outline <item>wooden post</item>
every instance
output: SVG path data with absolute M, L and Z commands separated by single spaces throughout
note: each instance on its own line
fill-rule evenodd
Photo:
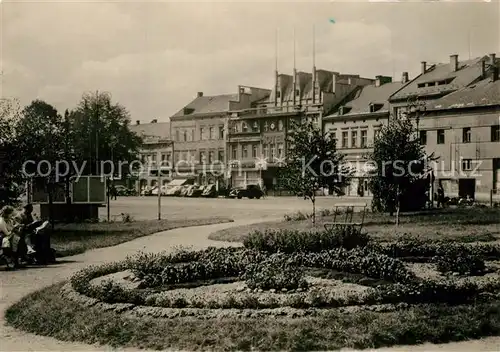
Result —
M 490 192 L 490 207 L 493 207 L 493 189 L 491 189 Z

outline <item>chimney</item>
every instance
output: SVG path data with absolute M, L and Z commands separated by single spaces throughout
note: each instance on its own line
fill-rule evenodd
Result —
M 490 63 L 492 67 L 492 81 L 496 81 L 498 79 L 498 75 L 499 71 L 496 62 L 496 57 L 495 53 L 493 53 L 489 55 L 490 57 Z
M 378 87 L 387 83 L 391 83 L 392 81 L 392 77 L 379 75 L 380 76 L 376 76 L 375 84 L 377 88 Z
M 486 77 L 486 62 L 483 58 L 483 61 L 482 59 L 480 63 L 481 65 L 481 79 L 487 78 Z
M 402 78 L 401 82 L 404 84 L 408 82 L 409 80 L 408 72 L 403 72 L 402 74 Z
M 197 95 L 197 97 L 203 97 L 203 92 L 198 92 Z
M 421 64 L 421 74 L 425 74 L 426 72 L 427 67 L 426 63 L 427 65 L 426 61 L 422 61 Z
M 451 71 L 454 72 L 458 70 L 458 55 L 454 54 L 456 55 L 450 55 L 450 63 Z
M 377 87 L 379 87 L 381 84 L 381 76 L 376 76 L 375 85 Z
M 136 120 L 136 125 L 140 125 L 140 120 Z

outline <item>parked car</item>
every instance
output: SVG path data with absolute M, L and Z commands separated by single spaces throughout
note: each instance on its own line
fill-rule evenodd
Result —
M 212 184 L 205 187 L 201 196 L 203 197 L 210 198 L 217 197 L 217 192 L 216 185 Z
M 117 196 L 131 196 L 136 194 L 134 193 L 136 193 L 134 189 L 130 189 L 123 185 L 116 185 L 115 187 L 117 194 Z
M 189 197 L 199 197 L 203 194 L 204 188 L 203 186 L 193 185 L 191 189 L 188 191 L 186 196 Z
M 190 188 L 194 187 L 191 185 L 183 185 L 185 186 L 180 186 L 182 187 L 180 192 L 178 196 L 185 197 L 190 189 Z
M 142 196 L 150 196 L 154 188 L 148 188 L 150 187 L 143 189 L 140 194 Z
M 241 199 L 244 197 L 248 197 L 246 198 L 252 199 L 254 198 L 259 199 L 263 196 L 263 192 L 259 185 L 248 185 L 245 187 L 241 187 L 235 188 L 230 192 L 229 197 L 232 198 L 236 198 Z
M 168 196 L 177 196 L 181 193 L 182 189 L 183 186 L 174 186 L 172 187 L 167 189 L 166 193 L 164 193 Z

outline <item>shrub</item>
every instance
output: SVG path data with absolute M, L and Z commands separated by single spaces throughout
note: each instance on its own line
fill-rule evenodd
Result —
M 385 255 L 365 249 L 360 249 L 346 250 L 342 248 L 316 253 L 296 254 L 294 257 L 295 262 L 305 266 L 333 269 L 339 271 L 365 275 L 369 277 L 382 279 L 390 281 L 403 283 L 415 281 L 416 277 L 412 272 L 407 269 L 403 262 Z
M 303 252 L 316 252 L 341 247 L 349 249 L 366 246 L 370 240 L 369 236 L 353 226 L 343 226 L 334 228 L 330 231 L 303 231 L 283 229 L 277 230 L 268 230 L 264 232 L 256 231 L 250 234 L 244 241 L 244 246 L 247 248 L 267 252 L 282 252 L 286 253 Z
M 300 288 L 307 288 L 307 283 L 304 278 L 304 272 L 302 268 L 296 266 L 293 259 L 282 253 L 277 253 L 272 255 L 267 259 L 261 262 L 248 265 L 242 277 L 246 282 L 247 286 L 252 289 L 259 289 L 266 290 L 273 289 L 280 290 L 285 289 L 290 290 Z
M 460 274 L 467 274 L 474 275 L 484 273 L 486 268 L 484 260 L 478 256 L 465 253 L 455 252 L 456 253 L 451 253 L 444 256 L 434 257 L 433 260 L 435 263 L 438 270 L 443 273 L 452 272 L 457 272 Z

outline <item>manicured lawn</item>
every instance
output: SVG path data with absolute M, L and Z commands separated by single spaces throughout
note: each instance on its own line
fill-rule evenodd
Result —
M 488 241 L 494 241 L 500 239 L 500 209 L 494 208 L 452 208 L 417 213 L 405 214 L 401 216 L 401 224 L 397 229 L 394 224 L 394 217 L 385 214 L 369 213 L 365 216 L 364 230 L 372 236 L 383 241 L 389 241 L 394 240 L 404 234 L 408 234 L 424 239 L 439 239 L 457 240 L 461 242 Z M 240 242 L 250 233 L 254 231 L 264 231 L 268 229 L 290 229 L 301 230 L 312 229 L 311 220 L 301 220 L 299 221 L 284 221 L 260 223 L 230 228 L 213 233 L 208 237 L 213 240 Z M 323 229 L 323 223 L 333 221 L 333 214 L 322 217 L 317 217 L 317 227 Z M 360 214 L 356 213 L 353 217 L 353 221 L 360 220 Z M 342 220 L 346 215 L 337 215 L 337 221 Z
M 383 313 L 367 311 L 360 311 L 347 314 L 334 310 L 322 316 L 296 319 L 258 318 L 212 319 L 204 320 L 189 318 L 164 319 L 158 318 L 137 318 L 67 303 L 60 295 L 61 283 L 28 296 L 7 310 L 6 319 L 10 325 L 29 332 L 68 341 L 79 341 L 90 344 L 110 344 L 116 347 L 131 347 L 155 349 L 199 350 L 335 350 L 343 347 L 358 348 L 374 348 L 393 345 L 416 344 L 424 342 L 443 343 L 500 334 L 500 302 L 480 303 L 466 306 L 434 305 L 419 305 L 399 311 Z
M 69 256 L 85 252 L 90 249 L 107 247 L 112 246 L 132 240 L 139 237 L 150 235 L 155 233 L 182 227 L 198 226 L 221 223 L 230 222 L 232 219 L 222 218 L 213 218 L 189 220 L 157 220 L 137 221 L 126 223 L 121 222 L 99 223 L 94 224 L 90 223 L 59 225 L 57 226 L 51 236 L 52 245 L 56 250 L 58 257 Z

